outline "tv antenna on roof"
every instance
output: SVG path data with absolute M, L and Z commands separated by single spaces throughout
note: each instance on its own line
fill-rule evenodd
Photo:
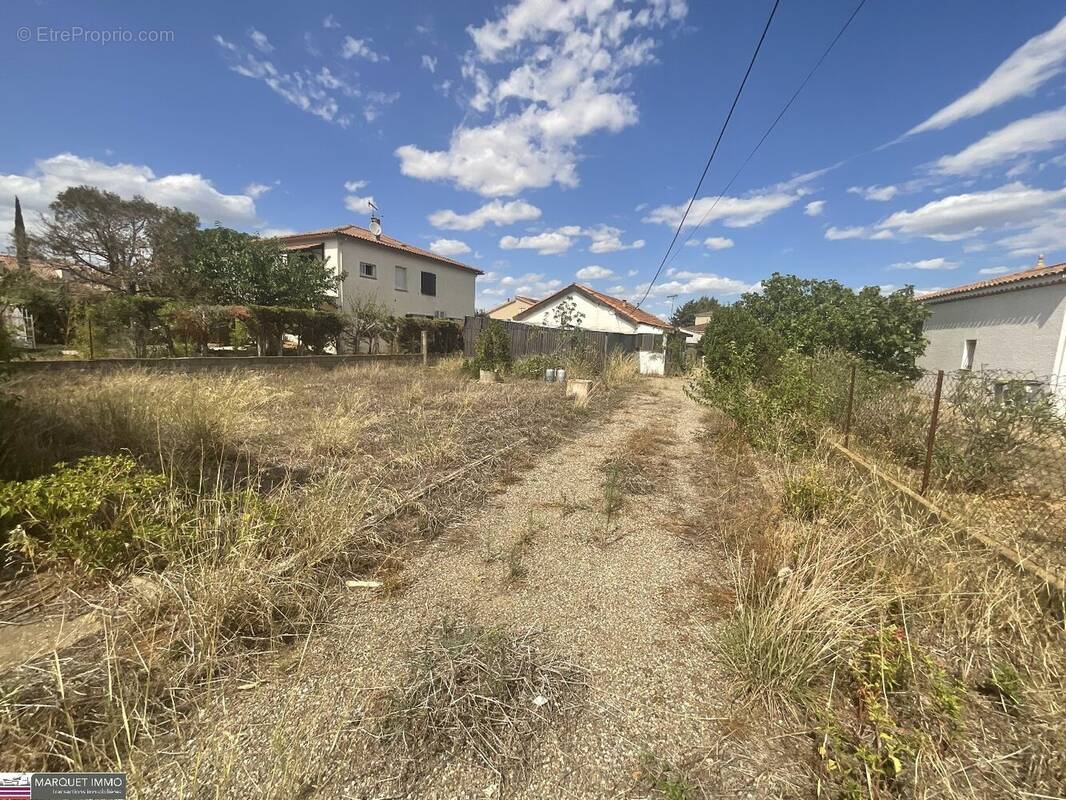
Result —
M 368 230 L 377 238 L 381 236 L 382 230 L 378 208 L 372 201 L 368 201 L 368 204 L 372 210 L 370 222 Z

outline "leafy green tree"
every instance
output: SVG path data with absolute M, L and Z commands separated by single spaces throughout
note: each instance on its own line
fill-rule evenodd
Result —
M 677 308 L 669 319 L 673 326 L 683 326 L 695 324 L 695 318 L 697 314 L 704 314 L 713 312 L 720 308 L 721 304 L 716 298 L 701 296 L 702 297 L 687 301 Z
M 81 281 L 124 294 L 164 293 L 173 283 L 175 274 L 187 258 L 189 246 L 199 224 L 196 215 L 173 208 L 161 207 L 139 196 L 127 201 L 116 194 L 88 186 L 78 186 L 65 189 L 50 206 L 51 217 L 45 220 L 41 244 L 47 256 L 61 262 Z
M 737 305 L 722 306 L 711 318 L 701 338 L 701 347 L 708 370 L 714 375 L 751 380 L 769 375 L 786 349 L 786 342 L 773 329 L 763 323 L 747 309 Z
M 779 335 L 789 347 L 809 356 L 822 349 L 840 350 L 852 353 L 878 368 L 897 374 L 908 376 L 916 374 L 916 359 L 923 353 L 926 344 L 922 328 L 929 311 L 915 300 L 912 286 L 884 296 L 878 287 L 867 287 L 857 292 L 833 280 L 803 279 L 796 276 L 774 273 L 772 277 L 764 281 L 760 292 L 745 294 L 737 304 Z
M 223 227 L 217 227 L 196 232 L 183 278 L 189 292 L 208 302 L 229 305 L 281 306 L 295 308 L 313 308 L 325 303 L 336 289 L 340 279 L 324 261 L 304 253 L 286 251 L 276 239 L 264 239 Z

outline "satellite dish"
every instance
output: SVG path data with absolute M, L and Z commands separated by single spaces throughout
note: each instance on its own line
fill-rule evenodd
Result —
M 382 230 L 381 226 L 377 219 L 372 219 L 369 225 L 369 231 L 376 237 L 380 236 Z

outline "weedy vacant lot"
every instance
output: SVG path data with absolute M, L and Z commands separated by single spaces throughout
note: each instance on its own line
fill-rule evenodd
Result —
M 1066 650 L 1060 600 L 956 527 L 924 518 L 891 490 L 836 459 L 809 431 L 780 437 L 790 447 L 751 449 L 752 437 L 720 413 L 692 403 L 677 380 L 639 382 L 624 392 L 605 385 L 588 408 L 574 408 L 555 387 L 528 381 L 483 387 L 448 371 L 394 369 L 221 378 L 162 378 L 131 374 L 58 386 L 23 384 L 12 428 L 24 459 L 3 462 L 20 507 L 36 509 L 10 533 L 5 618 L 34 623 L 0 630 L 24 652 L 4 670 L 0 724 L 2 765 L 127 769 L 139 797 L 383 798 L 387 797 L 824 798 L 1040 798 L 1066 795 Z M 85 455 L 95 459 L 58 471 L 40 466 Z M 63 516 L 37 499 L 64 497 Z
M 174 737 L 209 692 L 250 679 L 261 664 L 329 618 L 331 602 L 346 580 L 374 580 L 390 588 L 404 584 L 404 548 L 414 541 L 432 539 L 460 508 L 478 502 L 493 483 L 520 468 L 534 448 L 549 449 L 576 426 L 604 411 L 616 398 L 610 384 L 587 407 L 575 407 L 558 386 L 530 380 L 482 386 L 446 365 L 434 368 L 388 366 L 191 376 L 128 372 L 80 377 L 43 376 L 11 382 L 0 410 L 0 526 L 3 560 L 0 584 L 0 769 L 137 769 L 137 755 L 161 736 Z

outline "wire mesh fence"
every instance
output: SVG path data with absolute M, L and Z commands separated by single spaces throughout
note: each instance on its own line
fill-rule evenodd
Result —
M 827 364 L 819 382 L 830 388 L 831 420 L 848 447 L 889 470 L 910 489 L 927 496 L 945 511 L 1059 580 L 1066 586 L 1066 409 L 1057 378 L 992 371 L 925 372 L 912 381 L 852 365 Z

